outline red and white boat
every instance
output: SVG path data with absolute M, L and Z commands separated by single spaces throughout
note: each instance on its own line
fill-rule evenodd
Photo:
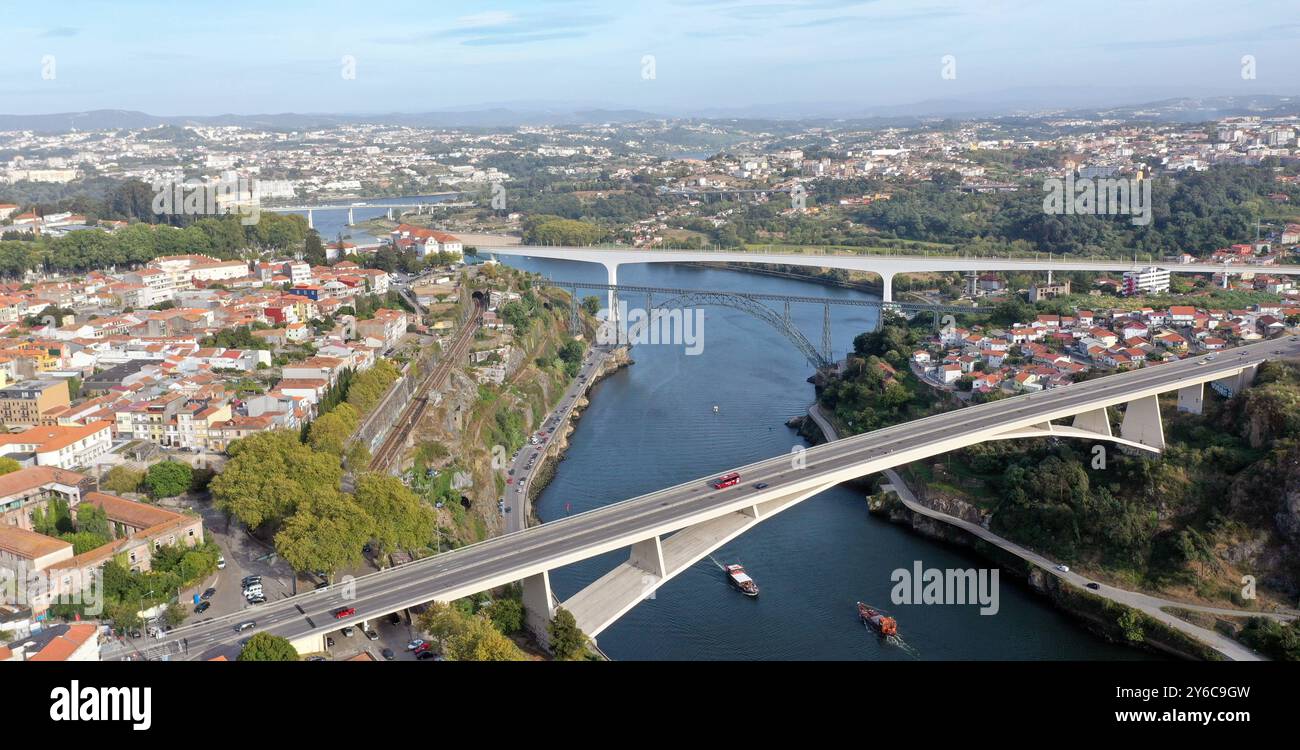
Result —
M 743 594 L 750 597 L 757 597 L 759 593 L 759 589 L 755 581 L 749 577 L 742 566 L 738 564 L 732 564 L 725 567 L 729 582 L 734 587 Z
M 880 636 L 885 638 L 897 636 L 897 624 L 895 619 L 887 616 L 864 603 L 858 601 L 857 605 L 859 616 L 863 623 L 877 632 Z

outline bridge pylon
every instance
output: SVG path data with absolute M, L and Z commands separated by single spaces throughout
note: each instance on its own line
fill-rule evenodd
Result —
M 556 608 L 548 573 L 544 572 L 522 579 L 522 596 L 526 625 L 541 645 L 549 649 L 549 626 L 555 614 Z
M 831 322 L 830 305 L 825 303 L 824 308 L 822 335 L 821 343 L 823 358 L 827 363 L 833 363 L 832 354 L 831 331 Z
M 576 336 L 581 331 L 581 326 L 579 313 L 578 292 L 577 287 L 570 287 L 570 312 L 569 323 L 570 335 Z

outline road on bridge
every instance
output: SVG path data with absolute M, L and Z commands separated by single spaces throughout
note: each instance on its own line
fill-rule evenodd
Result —
M 812 495 L 845 479 L 863 476 L 1006 432 L 1064 416 L 1129 401 L 1137 395 L 1173 390 L 1192 379 L 1206 381 L 1226 377 L 1270 359 L 1300 358 L 1300 337 L 1288 337 L 1226 351 L 1213 358 L 1188 359 L 1113 375 L 1060 388 L 964 408 L 833 442 L 807 450 L 799 464 L 786 454 L 737 468 L 743 478 L 741 484 L 722 490 L 713 490 L 708 478 L 699 478 L 642 496 L 496 538 L 280 601 L 261 605 L 255 629 L 238 633 L 234 627 L 244 616 L 229 616 L 171 631 L 163 641 L 187 644 L 190 657 L 215 649 L 227 648 L 255 632 L 268 632 L 293 639 L 322 633 L 432 600 L 450 600 L 518 580 L 774 500 Z M 331 612 L 344 605 L 355 608 L 357 614 L 335 621 Z

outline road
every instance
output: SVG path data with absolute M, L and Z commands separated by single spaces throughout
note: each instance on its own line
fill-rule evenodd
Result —
M 579 396 L 584 394 L 592 385 L 609 353 L 602 349 L 593 347 L 588 349 L 583 361 L 579 376 L 572 381 L 563 395 L 559 406 L 544 421 L 538 431 L 545 431 L 538 445 L 525 444 L 512 459 L 508 469 L 508 482 L 505 499 L 506 515 L 506 528 L 508 532 L 520 531 L 527 527 L 531 509 L 528 497 L 528 490 L 534 477 L 541 468 L 543 456 L 553 441 L 570 419 Z
M 810 496 L 841 481 L 873 473 L 981 440 L 991 432 L 1017 429 L 1105 405 L 1123 403 L 1137 395 L 1169 390 L 1191 378 L 1211 379 L 1230 376 L 1241 368 L 1277 358 L 1300 358 L 1300 337 L 1290 337 L 1225 351 L 1212 360 L 1190 359 L 1113 375 L 1060 388 L 959 409 L 811 448 L 797 457 L 785 454 L 734 469 L 744 476 L 740 485 L 715 491 L 707 476 L 642 496 L 488 540 L 286 600 L 259 605 L 254 630 L 236 633 L 239 614 L 173 630 L 162 641 L 166 644 L 188 643 L 190 658 L 212 649 L 226 647 L 260 630 L 295 639 L 432 600 L 461 597 L 710 520 L 784 498 Z M 346 604 L 357 609 L 355 616 L 335 623 L 330 612 Z
M 1181 602 L 1101 584 L 1097 590 L 1087 589 L 1089 593 L 1133 608 L 1208 645 L 1233 661 L 1256 661 L 1262 659 L 1258 654 L 1233 639 L 1186 621 L 1165 611 L 1170 606 L 1213 615 L 1244 616 L 1260 616 L 1288 622 L 1292 617 L 1274 613 L 1214 607 Z M 957 527 L 1022 559 L 1076 588 L 1084 590 L 1091 579 L 1074 571 L 1063 571 L 1058 568 L 1059 563 L 1002 537 L 977 524 L 930 508 L 920 503 L 900 476 L 891 468 L 882 472 L 890 482 L 883 487 L 893 491 L 909 510 Z M 830 442 L 839 438 L 834 427 L 821 411 L 819 405 L 814 404 L 808 412 Z

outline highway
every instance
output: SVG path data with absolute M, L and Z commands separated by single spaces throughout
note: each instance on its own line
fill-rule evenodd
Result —
M 525 443 L 513 459 L 508 469 L 509 481 L 505 497 L 507 531 L 512 532 L 526 528 L 531 510 L 528 493 L 531 484 L 554 440 L 567 426 L 578 397 L 586 392 L 598 374 L 608 353 L 603 349 L 589 348 L 584 356 L 579 376 L 572 381 L 564 393 L 556 410 L 544 420 L 539 430 L 550 430 L 537 445 Z M 537 460 L 530 464 L 530 458 L 537 454 Z
M 1242 369 L 1271 359 L 1300 358 L 1300 337 L 1289 337 L 1221 352 L 1208 360 L 1199 357 L 1118 374 L 1060 388 L 959 409 L 811 448 L 798 457 L 785 454 L 733 469 L 743 475 L 740 485 L 715 491 L 705 476 L 659 491 L 455 550 L 254 609 L 257 628 L 237 634 L 235 627 L 248 613 L 223 617 L 173 630 L 159 645 L 174 644 L 185 638 L 190 659 L 212 649 L 228 648 L 255 632 L 269 632 L 292 639 L 321 633 L 435 599 L 448 600 L 484 590 L 777 499 L 812 494 L 840 482 L 987 439 L 992 435 L 1174 389 L 1194 379 L 1203 382 L 1235 375 Z M 336 622 L 330 612 L 341 606 L 356 607 L 356 615 Z M 760 490 L 753 486 L 761 481 L 770 485 Z

